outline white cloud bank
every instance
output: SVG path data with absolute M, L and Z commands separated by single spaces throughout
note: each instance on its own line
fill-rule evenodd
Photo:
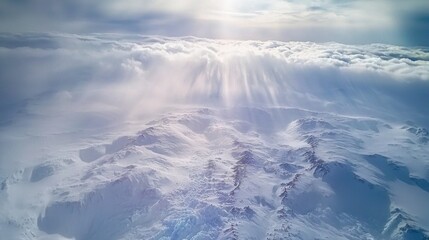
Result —
M 61 35 L 55 34 L 11 35 L 3 34 L 0 39 L 2 70 L 1 92 L 2 106 L 45 94 L 56 97 L 58 101 L 82 100 L 86 103 L 98 101 L 111 107 L 117 104 L 118 100 L 126 101 L 128 106 L 140 100 L 171 103 L 179 101 L 185 103 L 202 103 L 234 105 L 248 103 L 289 105 L 288 100 L 294 95 L 305 94 L 309 96 L 299 100 L 307 101 L 312 98 L 330 102 L 331 94 L 353 94 L 354 90 L 361 90 L 371 96 L 371 90 L 377 90 L 381 94 L 391 94 L 390 97 L 415 97 L 416 92 L 403 92 L 406 88 L 416 86 L 426 87 L 429 77 L 429 53 L 427 49 L 397 47 L 389 45 L 370 45 L 352 46 L 333 43 L 319 44 L 305 42 L 243 41 L 226 41 L 202 39 L 187 37 L 179 38 L 148 37 L 133 35 Z M 393 93 L 400 89 L 402 93 L 398 96 Z M 350 98 L 349 103 L 358 100 Z

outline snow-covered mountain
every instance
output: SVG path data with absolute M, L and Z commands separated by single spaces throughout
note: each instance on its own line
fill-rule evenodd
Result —
M 17 77 L 15 81 L 2 81 L 3 86 L 29 84 L 32 88 L 12 94 L 5 92 L 2 98 L 11 104 L 2 104 L 0 178 L 0 232 L 5 239 L 323 239 L 429 239 L 429 90 L 429 54 L 427 50 L 383 45 L 349 46 L 332 43 L 325 44 L 210 40 L 206 39 L 103 35 L 80 36 L 43 34 L 14 36 L 3 34 L 0 40 L 2 64 L 22 65 L 24 73 L 12 71 L 3 66 L 3 77 Z M 47 72 L 48 65 L 56 66 Z

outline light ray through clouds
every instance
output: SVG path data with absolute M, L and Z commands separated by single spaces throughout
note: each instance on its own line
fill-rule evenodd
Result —
M 8 108 L 8 104 L 28 100 L 27 110 L 34 113 L 77 109 L 79 113 L 94 110 L 120 112 L 128 109 L 157 108 L 177 103 L 186 104 L 214 104 L 219 106 L 264 105 L 298 106 L 310 109 L 328 109 L 333 111 L 352 112 L 356 113 L 367 109 L 383 114 L 394 116 L 400 111 L 418 112 L 424 117 L 429 112 L 423 103 L 428 99 L 425 93 L 429 80 L 428 50 L 381 45 L 349 46 L 334 43 L 320 44 L 293 42 L 288 43 L 276 42 L 210 40 L 194 38 L 173 38 L 132 36 L 126 40 L 120 35 L 35 35 L 2 35 L 2 62 L 15 67 L 4 68 L 1 95 L 3 108 Z M 390 106 L 398 109 L 384 109 L 383 101 L 393 102 Z M 46 71 L 46 67 L 53 62 L 59 62 L 54 69 Z M 409 87 L 411 91 L 402 92 L 403 87 Z M 378 106 L 367 107 L 374 102 L 379 102 Z M 39 104 L 39 96 L 46 103 Z M 16 67 L 22 69 L 19 74 L 15 71 Z M 32 87 L 20 89 L 23 84 Z

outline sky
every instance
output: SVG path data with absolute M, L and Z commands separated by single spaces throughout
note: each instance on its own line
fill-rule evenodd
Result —
M 332 42 L 351 44 L 384 43 L 408 46 L 429 46 L 429 2 L 425 0 L 410 0 L 406 1 L 394 0 L 291 0 L 188 0 L 181 1 L 169 0 L 130 0 L 126 1 L 110 0 L 97 0 L 93 1 L 79 0 L 68 1 L 46 0 L 31 1 L 27 0 L 2 0 L 0 7 L 0 32 L 38 32 L 87 33 L 127 33 L 147 35 L 178 36 L 190 36 L 227 39 Z

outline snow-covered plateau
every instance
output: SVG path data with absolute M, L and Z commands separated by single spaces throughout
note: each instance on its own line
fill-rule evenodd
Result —
M 0 154 L 0 239 L 101 239 L 271 239 L 429 239 L 429 49 L 376 44 L 355 46 L 332 43 L 236 41 L 150 36 L 99 34 L 76 35 L 33 33 L 33 34 L 0 34 Z

